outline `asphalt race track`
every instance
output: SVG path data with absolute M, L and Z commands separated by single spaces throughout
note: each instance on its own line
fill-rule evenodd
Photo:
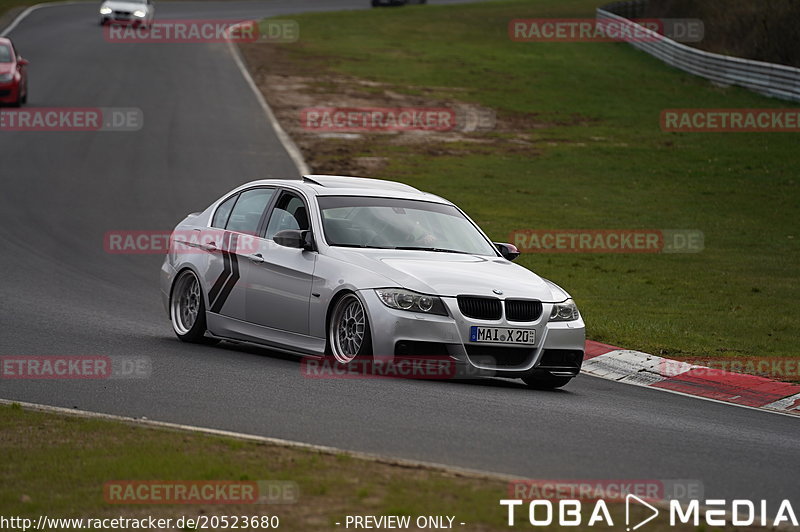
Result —
M 30 107 L 140 107 L 146 124 L 139 132 L 0 132 L 0 355 L 109 355 L 151 357 L 152 378 L 136 380 L 0 380 L 1 398 L 217 428 L 541 479 L 700 479 L 707 498 L 789 499 L 798 507 L 797 467 L 800 462 L 800 420 L 582 376 L 560 392 L 531 392 L 519 381 L 439 382 L 399 380 L 316 380 L 302 377 L 298 359 L 249 346 L 203 347 L 183 344 L 174 337 L 158 296 L 159 255 L 114 255 L 104 252 L 103 235 L 110 230 L 169 230 L 187 213 L 203 209 L 225 191 L 254 178 L 295 177 L 297 172 L 224 44 L 117 44 L 106 42 L 97 23 L 95 3 L 51 7 L 33 12 L 10 35 L 30 62 Z M 258 17 L 302 11 L 364 7 L 368 3 L 345 0 L 158 3 L 157 18 Z

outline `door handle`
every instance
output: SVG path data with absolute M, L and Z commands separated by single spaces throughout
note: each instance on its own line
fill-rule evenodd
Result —
M 252 262 L 257 263 L 262 263 L 266 261 L 260 253 L 257 253 L 255 254 L 248 255 L 248 257 Z
M 202 245 L 202 248 L 207 251 L 212 252 L 212 253 L 218 250 L 217 245 L 213 242 L 210 243 Z

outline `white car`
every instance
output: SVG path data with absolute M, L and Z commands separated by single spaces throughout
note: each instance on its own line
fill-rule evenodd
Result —
M 301 180 L 265 180 L 248 183 L 224 195 L 202 212 L 190 214 L 173 230 L 171 248 L 161 269 L 161 293 L 176 336 L 185 341 L 210 343 L 222 339 L 250 342 L 305 356 L 329 357 L 340 365 L 418 357 L 439 357 L 471 374 L 521 378 L 532 387 L 553 388 L 563 386 L 579 373 L 584 353 L 585 325 L 575 303 L 561 287 L 512 262 L 520 253 L 510 244 L 493 243 L 466 214 L 449 201 L 400 183 L 363 178 L 310 175 Z
M 147 26 L 151 25 L 154 19 L 155 9 L 151 0 L 107 0 L 101 4 L 99 12 L 101 25 L 112 23 L 123 24 L 130 24 L 136 26 Z

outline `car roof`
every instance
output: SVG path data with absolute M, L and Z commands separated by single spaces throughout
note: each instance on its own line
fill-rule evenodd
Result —
M 398 182 L 385 180 L 347 176 L 319 175 L 304 175 L 302 180 L 272 179 L 251 182 L 241 188 L 257 185 L 285 186 L 300 189 L 311 195 L 318 196 L 354 196 L 387 197 L 405 199 L 413 199 L 451 204 L 452 203 L 438 196 L 421 191 L 409 185 Z
M 0 38 L 0 44 L 6 44 L 11 45 L 12 43 L 12 42 L 9 38 L 1 37 Z

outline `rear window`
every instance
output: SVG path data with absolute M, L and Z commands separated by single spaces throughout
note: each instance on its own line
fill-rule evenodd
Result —
M 234 195 L 219 205 L 214 215 L 211 226 L 217 228 L 224 229 L 227 223 L 231 211 L 238 196 L 239 195 Z

